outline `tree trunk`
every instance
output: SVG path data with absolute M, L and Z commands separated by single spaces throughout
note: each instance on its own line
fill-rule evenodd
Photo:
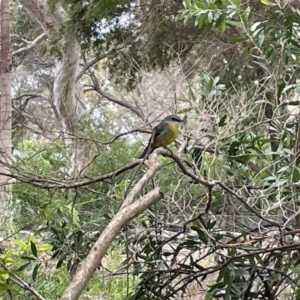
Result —
M 71 164 L 69 172 L 74 176 L 79 175 L 88 163 L 89 158 L 87 149 L 85 144 L 76 139 L 78 132 L 77 124 L 82 114 L 82 107 L 79 100 L 81 98 L 78 92 L 80 90 L 76 83 L 76 77 L 78 73 L 80 57 L 80 46 L 74 33 L 75 29 L 73 32 L 68 31 L 64 33 L 60 41 L 61 59 L 56 62 L 53 90 L 53 102 L 56 108 L 63 134 L 67 144 L 71 146 L 73 152 Z M 18 0 L 27 11 L 41 26 L 48 35 L 56 34 L 67 21 L 67 15 L 63 8 L 58 3 L 54 11 L 50 10 L 46 0 Z
M 1 70 L 1 84 L 0 107 L 1 105 L 0 114 L 0 124 L 1 128 L 0 133 L 0 168 L 2 175 L 0 175 L 0 197 L 1 201 L 0 208 L 0 223 L 2 226 L 4 222 L 12 216 L 10 208 L 11 199 L 10 186 L 10 177 L 3 174 L 10 174 L 11 156 L 11 150 L 12 146 L 11 137 L 11 112 L 12 108 L 11 101 L 11 70 L 12 66 L 11 57 L 10 24 L 9 0 L 2 0 L 1 3 Z

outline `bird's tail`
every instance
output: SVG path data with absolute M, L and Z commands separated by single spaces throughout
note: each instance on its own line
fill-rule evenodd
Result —
M 141 155 L 140 154 L 139 159 L 141 159 L 147 156 L 153 152 L 155 148 L 154 149 L 153 144 L 154 138 L 155 136 L 153 132 L 147 146 L 145 148 Z
M 139 159 L 141 159 L 148 156 L 150 154 L 154 151 L 154 148 L 151 147 L 150 144 L 146 147 L 145 147 L 144 151 L 142 153 L 139 157 Z

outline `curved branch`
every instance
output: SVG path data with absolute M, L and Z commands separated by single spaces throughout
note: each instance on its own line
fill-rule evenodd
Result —
M 29 284 L 28 284 L 23 280 L 6 267 L 3 263 L 2 266 L 4 268 L 11 273 L 10 277 L 9 278 L 11 281 L 21 288 L 21 289 L 26 290 L 33 294 L 37 299 L 41 300 L 45 300 L 45 298 L 40 294 Z
M 202 178 L 187 170 L 183 162 L 180 157 L 171 152 L 167 150 L 161 148 L 155 151 L 159 153 L 159 154 L 172 158 L 177 165 L 178 165 L 182 172 L 194 180 L 194 181 L 199 183 L 210 188 L 216 185 L 218 185 L 224 190 L 233 196 L 241 202 L 247 209 L 253 213 L 262 220 L 266 221 L 268 223 L 280 228 L 280 224 L 277 223 L 263 216 L 254 208 L 249 205 L 246 199 L 239 195 L 220 181 L 208 181 Z
M 123 205 L 118 213 L 113 218 L 96 242 L 86 258 L 79 267 L 78 271 L 67 288 L 65 290 L 60 300 L 73 300 L 78 299 L 81 293 L 93 275 L 95 271 L 100 264 L 102 259 L 112 242 L 126 224 L 131 220 L 150 206 L 158 201 L 163 197 L 158 188 L 152 190 L 136 202 L 130 204 L 137 195 L 142 189 L 144 185 L 144 182 L 140 180 L 125 200 Z M 159 170 L 161 166 L 159 163 L 155 163 L 148 170 L 143 177 L 147 177 L 149 179 Z M 124 204 L 129 204 L 125 206 Z
M 216 266 L 209 267 L 202 271 L 190 271 L 188 274 L 188 280 L 187 280 L 181 285 L 167 293 L 163 299 L 168 299 L 176 293 L 181 290 L 185 287 L 191 282 L 195 280 L 200 277 L 206 276 L 210 274 L 212 274 L 225 268 L 233 262 L 237 260 L 242 258 L 249 257 L 266 253 L 281 251 L 282 252 L 284 251 L 295 250 L 299 249 L 300 245 L 300 243 L 296 243 L 298 244 L 287 245 L 278 247 L 263 248 L 259 250 L 254 251 L 235 255 L 232 257 L 227 257 L 227 258 L 224 263 L 216 265 Z M 166 272 L 173 273 L 178 272 L 178 270 L 174 269 L 176 270 L 169 270 Z M 222 248 L 217 246 L 215 249 Z M 185 269 L 183 272 L 187 272 Z
M 104 59 L 113 55 L 118 49 L 114 49 L 102 55 L 95 58 L 89 62 L 85 64 L 79 73 L 76 78 L 76 82 L 83 76 L 88 69 L 98 62 Z
M 209 181 L 199 177 L 192 172 L 186 169 L 186 168 L 183 162 L 180 157 L 169 151 L 165 149 L 161 148 L 160 148 L 156 150 L 157 153 L 162 155 L 168 157 L 172 158 L 176 163 L 183 173 L 191 178 L 196 182 L 208 187 L 212 187 L 217 184 L 216 183 L 215 181 Z
M 126 108 L 130 110 L 139 117 L 139 118 L 143 120 L 144 119 L 144 115 L 143 114 L 140 110 L 136 108 L 132 105 L 127 102 L 120 100 L 116 98 L 112 95 L 101 90 L 99 87 L 95 86 L 94 85 L 94 90 L 99 94 L 108 100 L 121 106 Z
M 30 43 L 28 46 L 24 47 L 21 48 L 17 50 L 12 52 L 12 56 L 19 54 L 23 52 L 26 52 L 36 47 L 38 44 L 39 43 L 43 40 L 48 36 L 47 33 L 43 33 L 34 40 L 31 42 Z
M 62 59 L 56 62 L 55 79 L 53 89 L 54 102 L 59 114 L 59 119 L 62 123 L 64 129 L 71 132 L 76 131 L 77 122 L 81 113 L 80 107 L 76 98 L 76 84 L 75 80 L 79 65 L 80 53 L 80 46 L 76 36 L 75 31 L 71 32 L 64 32 L 59 42 L 62 58 Z M 67 20 L 67 14 L 60 4 L 56 4 L 54 11 L 50 10 L 47 0 L 19 0 L 19 1 L 27 11 L 42 27 L 47 34 L 55 34 Z
M 135 107 L 129 103 L 122 100 L 116 98 L 112 95 L 108 93 L 103 91 L 99 86 L 97 79 L 96 79 L 94 73 L 90 74 L 94 85 L 90 87 L 103 97 L 112 102 L 117 104 L 130 110 L 135 114 L 141 119 L 144 120 L 144 116 L 143 112 L 139 109 Z
M 21 95 L 17 97 L 12 98 L 12 101 L 16 101 L 22 99 L 24 97 L 29 97 L 29 99 L 39 97 L 44 97 L 38 94 L 24 94 L 22 95 Z
M 55 30 L 58 30 L 60 25 L 63 23 L 66 15 L 64 10 L 58 5 L 57 4 L 53 13 L 50 13 L 48 7 L 47 0 L 19 0 L 20 3 L 33 18 L 34 19 L 39 23 L 45 32 L 50 33 L 50 34 L 55 32 Z
M 28 173 L 26 177 L 14 174 L 5 173 L 0 171 L 0 175 L 7 176 L 15 179 L 21 182 L 26 183 L 45 189 L 66 188 L 65 189 L 82 187 L 94 183 L 106 180 L 114 177 L 118 175 L 139 165 L 143 160 L 139 159 L 116 170 L 106 174 L 87 180 L 79 182 L 75 182 L 75 183 L 70 180 L 56 180 L 44 178 L 39 178 L 35 175 Z

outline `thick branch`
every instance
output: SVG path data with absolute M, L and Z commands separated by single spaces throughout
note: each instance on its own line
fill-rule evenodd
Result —
M 60 28 L 58 27 L 64 22 L 65 18 L 65 14 L 64 10 L 59 6 L 61 5 L 56 5 L 56 7 L 53 13 L 53 14 L 49 12 L 47 1 L 48 0 L 19 0 L 20 3 L 33 18 L 34 19 L 39 23 L 44 30 L 45 32 L 52 33 L 53 33 Z
M 122 208 L 114 217 L 105 229 L 92 248 L 85 260 L 81 264 L 78 271 L 62 295 L 61 300 L 77 300 L 91 278 L 96 269 L 100 264 L 102 259 L 112 242 L 126 224 L 131 220 L 150 206 L 160 200 L 162 195 L 157 187 L 143 197 L 132 204 Z
M 73 300 L 78 299 L 81 293 L 86 286 L 95 271 L 100 264 L 102 259 L 112 242 L 126 224 L 131 220 L 150 206 L 158 201 L 162 198 L 162 194 L 160 193 L 159 188 L 155 188 L 136 202 L 132 203 L 144 186 L 155 174 L 162 166 L 159 162 L 154 162 L 149 168 L 144 175 L 134 187 L 124 201 L 122 206 L 117 214 L 113 218 L 96 242 L 86 258 L 80 266 L 78 271 L 62 295 L 61 300 Z
M 129 193 L 123 203 L 121 208 L 123 208 L 133 203 L 134 199 L 141 191 L 144 186 L 148 183 L 150 178 L 152 178 L 155 174 L 162 166 L 160 163 L 151 161 L 150 163 L 149 161 L 149 168 L 139 181 L 138 184 L 135 185 Z
M 30 43 L 28 46 L 24 47 L 21 48 L 13 52 L 12 53 L 13 56 L 23 52 L 26 52 L 36 47 L 38 43 L 39 43 L 43 40 L 48 36 L 47 33 L 43 33 Z
M 64 32 L 60 41 L 59 41 L 62 59 L 56 63 L 55 78 L 53 92 L 54 102 L 64 129 L 67 129 L 67 131 L 74 132 L 80 115 L 80 107 L 76 98 L 76 84 L 75 80 L 79 64 L 80 50 L 80 46 L 77 40 L 75 30 L 72 32 Z M 27 11 L 42 27 L 48 35 L 56 33 L 67 20 L 67 15 L 61 5 L 57 4 L 55 7 L 54 11 L 50 11 L 48 4 L 46 0 L 19 0 L 19 1 Z

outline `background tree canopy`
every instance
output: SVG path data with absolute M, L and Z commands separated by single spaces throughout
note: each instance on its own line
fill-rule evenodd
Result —
M 0 172 L 14 179 L 12 186 L 13 221 L 4 220 L 1 259 L 0 287 L 4 299 L 24 299 L 24 293 L 33 299 L 187 299 L 299 299 L 299 228 L 300 224 L 299 205 L 299 73 L 300 4 L 296 1 L 188 0 L 182 1 L 70 1 L 20 0 L 10 2 L 13 68 L 12 79 L 12 126 L 13 162 L 6 165 L 10 173 Z M 179 138 L 168 149 L 159 149 L 145 161 L 137 159 L 148 141 L 152 128 L 168 114 L 178 114 L 184 121 Z

